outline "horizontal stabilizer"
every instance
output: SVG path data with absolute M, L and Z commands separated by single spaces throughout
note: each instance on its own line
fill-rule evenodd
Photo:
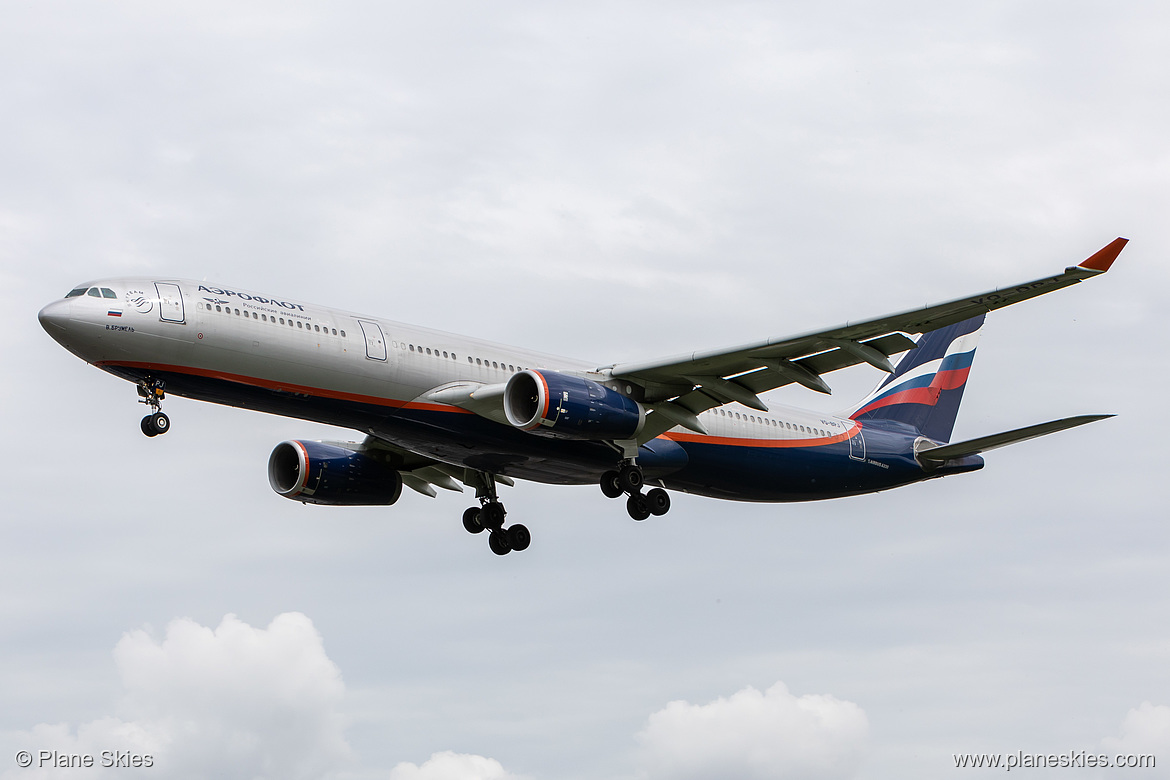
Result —
M 920 449 L 916 454 L 917 459 L 925 465 L 938 465 L 947 461 L 973 455 L 1022 441 L 1115 416 L 1111 414 L 1103 415 L 1086 415 L 1060 419 L 962 442 L 935 447 Z

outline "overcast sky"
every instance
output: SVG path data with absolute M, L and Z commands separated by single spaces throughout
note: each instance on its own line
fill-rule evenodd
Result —
M 1133 777 L 1170 777 L 1170 525 L 1165 504 L 1167 216 L 1170 211 L 1170 10 L 1151 2 L 640 3 L 636 4 L 0 2 L 0 281 L 2 534 L 0 538 L 0 779 L 58 776 L 15 767 L 18 749 L 152 754 L 151 778 L 310 778 L 408 780 L 934 779 L 955 771 L 953 753 L 1155 752 L 1159 767 Z M 989 316 L 956 430 L 957 440 L 1082 412 L 1118 414 L 1110 420 L 988 454 L 985 470 L 871 496 L 811 504 L 747 505 L 677 495 L 669 516 L 637 524 L 595 487 L 558 488 L 522 483 L 504 493 L 510 516 L 533 530 L 532 549 L 499 559 L 460 526 L 471 496 L 406 494 L 393 508 L 308 508 L 274 495 L 264 478 L 267 453 L 284 438 L 352 438 L 344 431 L 171 397 L 173 432 L 143 438 L 134 388 L 75 359 L 40 330 L 35 312 L 82 280 L 121 275 L 199 278 L 611 364 L 799 332 L 1057 273 L 1122 234 L 1133 240 L 1108 276 Z M 788 388 L 770 400 L 831 410 L 848 407 L 881 378 L 866 366 L 831 376 L 832 398 Z M 1059 770 L 1071 777 L 1115 776 L 1095 770 Z

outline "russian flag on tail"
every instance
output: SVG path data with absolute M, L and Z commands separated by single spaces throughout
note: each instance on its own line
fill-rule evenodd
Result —
M 984 315 L 980 316 L 925 334 L 916 348 L 903 357 L 892 374 L 850 414 L 851 419 L 862 421 L 891 420 L 911 425 L 927 438 L 942 442 L 949 441 L 973 359 Z

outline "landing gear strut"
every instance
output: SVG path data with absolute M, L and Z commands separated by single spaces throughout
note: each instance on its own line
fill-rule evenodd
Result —
M 140 428 L 146 436 L 151 437 L 165 433 L 170 430 L 170 421 L 168 416 L 162 412 L 161 404 L 165 396 L 165 385 L 164 380 L 147 377 L 139 381 L 137 388 L 140 403 L 147 404 L 152 412 L 141 420 Z
M 628 496 L 626 505 L 628 514 L 636 521 L 643 521 L 652 515 L 659 516 L 666 514 L 670 507 L 670 498 L 668 493 L 660 488 L 654 488 L 644 494 L 641 491 L 645 481 L 641 468 L 631 460 L 625 462 L 619 469 L 604 472 L 599 483 L 603 492 L 608 498 L 617 498 L 624 494 Z
M 477 498 L 480 502 L 480 507 L 470 507 L 463 513 L 463 525 L 468 532 L 478 534 L 485 530 L 489 531 L 489 548 L 497 555 L 505 555 L 512 551 L 522 551 L 528 548 L 531 542 L 531 534 L 522 523 L 504 527 L 506 511 L 502 503 L 498 499 L 493 474 L 480 474 L 481 479 L 476 488 Z

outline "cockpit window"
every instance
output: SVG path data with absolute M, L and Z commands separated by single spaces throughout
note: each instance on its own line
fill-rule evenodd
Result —
M 117 295 L 112 289 L 108 288 L 101 288 L 101 293 L 103 298 L 110 299 L 117 299 Z
M 93 287 L 88 290 L 88 295 L 92 297 L 101 298 L 102 296 L 100 291 L 98 287 Z
M 77 288 L 70 291 L 65 297 L 69 298 L 81 296 L 85 294 L 88 288 Z

